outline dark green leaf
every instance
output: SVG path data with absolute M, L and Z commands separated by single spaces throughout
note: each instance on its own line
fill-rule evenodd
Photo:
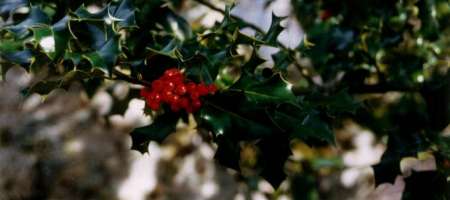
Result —
M 73 13 L 76 16 L 72 19 L 76 21 L 81 21 L 102 22 L 107 25 L 112 27 L 116 32 L 123 28 L 132 28 L 137 26 L 135 19 L 135 12 L 129 0 L 122 0 L 120 4 L 118 5 L 112 3 L 98 12 L 94 13 L 89 12 L 86 7 L 82 6 Z
M 232 86 L 232 90 L 244 93 L 248 100 L 255 103 L 274 103 L 278 104 L 284 102 L 294 102 L 296 98 L 292 92 L 290 84 L 281 79 L 281 75 L 277 74 L 268 79 L 261 80 L 257 79 L 254 75 L 251 75 L 244 73 L 236 84 Z
M 286 74 L 288 66 L 292 63 L 293 63 L 293 61 L 290 56 L 289 53 L 291 52 L 287 51 L 280 51 L 272 55 L 272 58 L 274 62 L 274 69 L 278 70 Z
M 7 60 L 12 61 L 10 62 L 21 64 L 28 64 L 30 63 L 32 58 L 32 54 L 31 50 L 26 49 L 26 50 L 19 51 L 8 53 L 6 53 L 0 52 L 0 55 Z
M 84 54 L 83 57 L 84 58 L 88 60 L 94 68 L 98 68 L 106 73 L 110 74 L 112 73 L 112 69 L 117 59 L 118 55 L 120 52 L 119 40 L 118 36 L 109 39 L 101 48 L 94 52 L 92 52 L 88 54 Z
M 252 74 L 254 73 L 256 68 L 263 63 L 267 61 L 259 57 L 256 50 L 255 49 L 252 51 L 252 55 L 249 61 L 247 63 L 246 62 L 242 68 L 249 73 Z
M 52 26 L 46 25 L 39 26 L 37 27 L 33 27 L 32 30 L 34 34 L 34 38 L 38 44 L 43 41 L 41 40 L 48 39 L 53 40 L 54 47 L 52 47 L 48 50 L 44 49 L 44 51 L 50 58 L 54 60 L 64 55 L 67 47 L 70 34 L 67 25 L 69 18 L 66 16 Z
M 447 182 L 447 177 L 437 171 L 425 171 L 417 172 L 413 171 L 411 175 L 405 179 L 405 186 L 404 193 L 402 196 L 402 200 L 421 200 L 425 199 L 430 200 L 445 200 L 450 198 L 450 194 L 447 187 L 446 188 Z
M 285 180 L 287 175 L 284 171 L 285 162 L 292 153 L 291 152 L 288 138 L 282 134 L 277 135 L 273 135 L 272 137 L 262 139 L 257 145 L 261 151 L 258 160 L 258 165 L 261 169 L 261 176 L 266 180 L 276 189 L 278 188 L 281 183 Z
M 4 0 L 0 2 L 0 15 L 5 16 L 11 13 L 18 8 L 22 7 L 20 6 L 25 6 L 28 4 L 28 0 Z
M 318 183 L 314 176 L 308 173 L 304 173 L 293 176 L 292 178 L 290 186 L 292 191 L 293 199 L 296 200 L 319 200 L 319 196 L 317 188 Z
M 21 38 L 25 37 L 28 33 L 28 29 L 34 26 L 45 24 L 48 24 L 50 20 L 48 17 L 39 7 L 34 6 L 30 8 L 30 12 L 28 16 L 25 20 L 18 24 L 10 27 L 8 29 L 14 33 L 20 38 Z
M 134 129 L 131 133 L 132 141 L 132 149 L 143 153 L 147 152 L 148 145 L 150 141 L 155 141 L 159 143 L 163 142 L 164 139 L 170 134 L 175 131 L 176 125 L 179 119 L 180 118 L 172 113 L 165 113 L 155 118 L 155 119 L 150 125 Z
M 265 42 L 270 45 L 275 46 L 278 44 L 277 39 L 279 35 L 283 30 L 284 29 L 281 25 L 281 21 L 282 21 L 287 17 L 279 17 L 272 13 L 272 20 L 271 25 L 267 33 L 262 36 L 260 36 L 261 40 Z
M 377 186 L 385 182 L 394 183 L 397 175 L 401 174 L 400 167 L 400 162 L 402 158 L 411 156 L 416 157 L 417 153 L 423 150 L 426 143 L 422 135 L 417 133 L 410 133 L 392 132 L 390 135 L 387 146 L 387 149 L 384 153 L 381 159 L 380 163 L 373 166 L 374 170 L 375 180 L 375 185 Z
M 331 144 L 335 144 L 335 138 L 333 133 L 328 124 L 324 120 L 319 117 L 319 112 L 308 108 L 301 108 L 292 104 L 287 104 L 279 106 L 272 114 L 273 118 L 277 125 L 289 133 L 291 137 L 296 138 L 303 140 L 307 142 L 316 142 L 314 141 L 325 142 Z
M 240 150 L 241 150 L 237 141 L 231 139 L 225 136 L 219 136 L 216 141 L 218 145 L 215 156 L 214 157 L 220 164 L 226 167 L 228 167 L 237 171 L 240 171 L 239 161 L 240 159 Z
M 149 47 L 147 49 L 155 53 L 162 55 L 167 56 L 173 59 L 179 59 L 177 58 L 181 55 L 178 52 L 179 47 L 180 45 L 180 41 L 177 39 L 172 39 L 172 40 L 168 42 L 165 46 L 159 46 L 161 45 Z
M 135 10 L 130 0 L 122 0 L 120 4 L 121 5 L 111 5 L 107 7 L 108 9 L 108 17 L 112 18 L 117 24 L 117 28 L 116 26 L 115 30 L 119 30 L 123 28 L 129 28 L 136 27 L 135 12 Z
M 223 105 L 217 105 L 212 102 L 207 102 L 202 109 L 200 115 L 202 125 L 206 127 L 213 132 L 214 135 L 217 136 L 224 135 L 228 137 L 233 137 L 243 139 L 255 139 L 265 137 L 274 133 L 269 124 L 268 125 L 248 117 L 243 114 L 236 111 L 230 109 Z M 258 110 L 254 110 L 255 112 Z

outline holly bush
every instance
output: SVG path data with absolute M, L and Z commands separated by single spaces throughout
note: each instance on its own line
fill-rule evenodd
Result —
M 400 165 L 402 158 L 430 151 L 437 161 L 437 171 L 415 172 L 406 179 L 405 199 L 436 199 L 450 199 L 450 186 L 447 182 L 450 171 L 450 139 L 443 134 L 450 121 L 450 4 L 449 0 L 357 1 L 339 1 L 291 0 L 293 11 L 306 34 L 301 43 L 296 48 L 288 48 L 276 39 L 285 28 L 280 23 L 286 18 L 273 15 L 270 27 L 266 32 L 231 13 L 232 4 L 222 10 L 211 3 L 201 0 L 184 1 L 176 0 L 123 0 L 119 1 L 85 0 L 68 1 L 56 0 L 5 0 L 0 2 L 1 27 L 0 32 L 1 76 L 12 66 L 21 66 L 36 76 L 31 85 L 21 92 L 25 96 L 35 93 L 44 95 L 57 88 L 67 88 L 74 82 L 80 82 L 91 96 L 105 81 L 124 81 L 141 87 L 132 90 L 126 100 L 115 102 L 114 113 L 123 113 L 127 102 L 133 98 L 143 98 L 147 103 L 146 113 L 155 119 L 150 125 L 137 128 L 130 133 L 133 142 L 132 149 L 145 153 L 150 141 L 162 142 L 174 131 L 178 122 L 185 121 L 192 115 L 203 138 L 217 145 L 215 159 L 223 166 L 241 171 L 243 162 L 241 152 L 244 144 L 251 144 L 257 149 L 256 160 L 251 166 L 259 177 L 263 178 L 276 188 L 286 179 L 285 164 L 291 155 L 291 143 L 300 141 L 314 148 L 336 146 L 334 130 L 342 125 L 343 120 L 350 119 L 376 133 L 379 139 L 387 139 L 387 148 L 379 164 L 373 166 L 376 184 L 393 181 L 401 174 Z M 223 19 L 210 27 L 190 23 L 179 13 L 191 4 L 203 5 L 223 14 Z M 307 194 L 314 189 L 314 181 L 301 174 L 291 183 L 296 183 L 294 196 L 299 199 L 313 199 L 319 197 Z M 272 57 L 274 65 L 270 65 L 256 53 L 267 46 L 279 49 Z M 309 160 L 302 164 L 305 174 L 315 170 Z M 394 94 L 400 97 L 387 103 L 378 96 Z M 255 35 L 247 35 L 241 31 L 245 28 L 254 29 Z

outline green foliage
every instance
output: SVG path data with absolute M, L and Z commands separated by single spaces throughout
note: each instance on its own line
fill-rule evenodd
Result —
M 156 118 L 153 123 L 147 126 L 141 127 L 136 129 L 131 132 L 131 136 L 133 141 L 132 149 L 139 151 L 142 153 L 147 152 L 148 145 L 149 141 L 162 142 L 171 132 L 175 131 L 175 127 L 178 121 L 179 117 L 178 117 L 172 113 L 164 113 Z
M 291 154 L 290 144 L 298 139 L 313 147 L 331 146 L 336 143 L 333 130 L 344 119 L 351 119 L 372 130 L 380 137 L 388 135 L 388 147 L 379 164 L 375 166 L 376 183 L 392 182 L 399 173 L 399 163 L 404 156 L 415 156 L 422 151 L 432 151 L 444 160 L 449 159 L 447 143 L 443 142 L 439 133 L 450 123 L 449 45 L 449 33 L 450 2 L 444 0 L 422 1 L 336 1 L 292 0 L 292 6 L 308 38 L 295 48 L 289 50 L 276 40 L 283 29 L 281 22 L 286 18 L 273 15 L 270 28 L 266 33 L 230 14 L 231 7 L 225 8 L 223 20 L 211 27 L 193 26 L 176 10 L 184 5 L 182 1 L 157 0 L 87 1 L 45 1 L 7 0 L 0 3 L 0 14 L 4 20 L 10 18 L 13 22 L 0 28 L 0 60 L 2 75 L 10 67 L 19 64 L 31 72 L 45 76 L 24 91 L 46 94 L 56 88 L 67 87 L 74 81 L 81 82 L 90 95 L 107 79 L 120 80 L 148 87 L 168 68 L 175 67 L 182 69 L 189 80 L 196 82 L 215 83 L 219 89 L 217 93 L 202 99 L 203 107 L 193 114 L 199 129 L 209 131 L 218 147 L 215 158 L 223 165 L 242 172 L 242 143 L 253 143 L 259 154 L 254 170 L 277 188 L 286 177 L 284 164 Z M 161 142 L 174 131 L 178 120 L 187 116 L 184 112 L 174 113 L 165 107 L 155 115 L 152 124 L 132 130 L 133 148 L 145 154 L 149 141 Z M 294 195 L 297 199 L 318 199 L 312 174 L 295 175 L 293 190 L 300 188 Z M 401 100 L 385 103 L 375 97 L 360 103 L 358 93 L 374 93 L 387 94 L 387 92 L 398 92 Z M 261 69 L 264 61 L 257 53 L 263 46 L 279 48 L 278 52 L 272 55 L 274 67 Z M 416 173 L 407 183 L 408 199 L 414 194 L 412 184 L 426 183 L 426 177 Z M 297 91 L 298 83 L 290 81 L 291 69 L 295 67 L 305 88 Z M 239 30 L 248 27 L 256 29 L 255 36 L 246 35 Z M 17 8 L 25 6 L 31 10 L 25 15 L 16 12 Z M 440 166 L 439 177 L 450 172 Z M 243 54 L 238 51 L 241 46 L 251 49 Z M 88 5 L 99 9 L 96 13 L 89 12 Z M 125 100 L 121 100 L 121 104 L 136 96 L 136 91 Z M 445 195 L 445 190 L 436 189 L 437 195 Z M 435 184 L 448 184 L 440 179 Z

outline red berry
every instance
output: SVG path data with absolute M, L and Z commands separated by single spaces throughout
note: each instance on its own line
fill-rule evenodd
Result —
M 187 90 L 189 92 L 194 92 L 195 91 L 197 87 L 195 83 L 191 82 L 190 82 L 186 84 Z
M 206 95 L 210 92 L 209 91 L 207 86 L 203 84 L 199 84 L 197 87 L 197 91 L 201 97 L 202 96 Z
M 196 91 L 195 91 L 191 93 L 190 96 L 192 100 L 198 100 L 198 99 L 200 96 L 198 92 Z
M 155 93 L 153 96 L 153 98 L 154 100 L 159 102 L 160 100 L 161 102 L 161 95 L 159 93 Z
M 146 98 L 149 94 L 150 92 L 148 88 L 142 88 L 140 91 L 140 96 Z
M 162 90 L 164 85 L 163 81 L 159 80 L 156 80 L 152 82 L 152 89 L 155 91 L 160 91 Z
M 179 98 L 180 97 L 176 95 L 172 95 L 170 99 L 169 98 L 169 103 L 174 105 L 177 104 L 178 104 Z
M 162 103 L 168 104 L 173 112 L 177 112 L 181 109 L 185 109 L 186 111 L 190 113 L 194 112 L 199 109 L 202 105 L 200 97 L 206 95 L 215 93 L 217 91 L 217 87 L 213 84 L 209 85 L 205 85 L 204 83 L 197 84 L 193 82 L 185 82 L 185 77 L 179 69 L 175 68 L 170 68 L 164 72 L 163 76 L 156 80 L 152 82 L 151 88 L 145 88 L 140 91 L 142 96 L 146 99 L 148 106 L 153 110 L 158 110 Z
M 178 85 L 178 84 L 182 84 L 184 81 L 184 76 L 181 74 L 171 77 L 171 80 Z
M 174 91 L 175 87 L 175 83 L 171 81 L 170 81 L 168 82 L 167 82 L 164 88 L 164 90 L 169 91 Z
M 171 91 L 166 91 L 162 94 L 162 98 L 161 99 L 166 102 L 169 102 L 173 95 L 173 92 Z
M 185 97 L 181 97 L 183 98 L 180 98 L 179 103 L 180 107 L 186 109 L 189 107 L 189 99 Z
M 181 74 L 181 71 L 176 68 L 173 68 L 169 69 L 164 72 L 164 76 L 169 77 L 177 76 L 177 75 Z
M 187 92 L 187 88 L 183 83 L 182 85 L 178 85 L 176 88 L 175 93 L 178 95 L 183 95 Z
M 201 103 L 199 100 L 195 100 L 192 102 L 192 106 L 195 108 L 200 108 L 202 104 Z
M 179 105 L 175 104 L 172 104 L 170 107 L 173 112 L 178 112 L 180 109 Z
M 212 84 L 208 86 L 208 90 L 210 94 L 214 94 L 217 90 L 217 87 L 213 84 Z
M 185 108 L 186 110 L 186 112 L 191 113 L 195 112 L 194 111 L 193 107 L 191 106 L 189 106 Z
M 333 16 L 333 13 L 329 10 L 324 10 L 320 11 L 319 15 L 320 19 L 324 21 L 329 19 L 329 18 Z
M 152 110 L 156 110 L 155 111 L 159 109 L 160 105 L 159 103 L 155 102 L 151 102 L 149 105 L 149 106 Z

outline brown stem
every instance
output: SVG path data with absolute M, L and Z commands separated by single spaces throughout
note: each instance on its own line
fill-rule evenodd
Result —
M 377 93 L 396 92 L 419 92 L 423 89 L 421 87 L 401 86 L 394 84 L 379 84 L 375 85 L 361 85 L 357 87 L 353 87 L 349 88 L 349 92 L 352 93 L 356 94 L 373 93 Z
M 132 83 L 142 85 L 147 87 L 151 87 L 151 83 L 146 81 L 135 78 L 134 78 L 123 73 L 118 70 L 114 69 L 113 70 L 113 74 L 117 77 L 114 79 L 119 80 L 123 80 Z

